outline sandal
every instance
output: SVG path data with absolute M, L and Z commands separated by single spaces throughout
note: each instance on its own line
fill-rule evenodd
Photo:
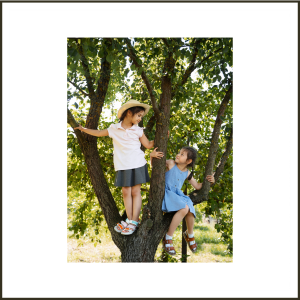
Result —
M 173 243 L 172 239 L 170 240 L 166 240 L 166 239 L 165 235 L 162 241 L 163 243 L 163 249 L 170 255 L 172 255 L 170 256 L 176 255 L 176 251 L 174 247 L 173 248 Z M 170 244 L 169 248 L 168 246 L 167 248 L 166 244 Z M 175 252 L 170 252 L 170 251 L 174 251 Z
M 137 228 L 138 222 L 131 220 L 129 220 L 129 222 L 128 226 L 124 229 L 122 230 L 121 234 L 124 235 L 131 235 Z
M 183 234 L 183 236 L 189 247 L 192 252 L 195 253 L 197 249 L 197 245 L 196 241 L 195 243 L 191 245 L 190 243 L 191 241 L 195 241 L 195 238 L 194 237 L 190 238 L 189 239 L 187 229 Z
M 123 221 L 120 222 L 122 223 L 117 223 L 117 224 L 114 228 L 114 230 L 120 233 L 121 232 L 129 225 L 129 219 L 127 218 L 125 222 Z

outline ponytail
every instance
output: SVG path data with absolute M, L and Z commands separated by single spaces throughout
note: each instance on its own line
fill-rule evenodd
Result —
M 187 180 L 191 180 L 191 179 L 193 175 L 194 169 L 194 165 L 192 168 L 192 172 L 191 170 L 189 177 L 188 175 Z
M 194 169 L 197 157 L 197 150 L 195 148 L 187 146 L 186 146 L 181 149 L 187 151 L 187 159 L 191 159 L 192 160 L 187 166 L 189 169 L 191 166 L 192 170 L 190 174 L 187 178 L 187 180 L 191 180 L 192 177 L 194 172 Z

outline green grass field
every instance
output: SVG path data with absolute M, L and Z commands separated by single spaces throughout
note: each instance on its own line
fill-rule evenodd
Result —
M 103 222 L 101 234 L 101 243 L 97 243 L 96 248 L 93 243 L 85 239 L 78 239 L 70 238 L 71 233 L 69 231 L 67 241 L 68 245 L 67 256 L 67 261 L 70 263 L 112 263 L 121 262 L 121 254 L 119 250 L 112 241 L 110 234 Z M 187 253 L 188 257 L 186 262 L 190 263 L 208 263 L 229 262 L 233 262 L 233 256 L 226 253 L 227 246 L 221 242 L 220 238 L 221 234 L 216 231 L 212 225 L 200 222 L 195 224 L 194 231 L 195 238 L 198 245 L 197 253 L 192 253 L 188 248 Z M 175 258 L 180 263 L 181 253 L 181 243 L 182 229 L 180 225 L 176 230 L 173 237 L 173 243 L 177 253 Z M 157 262 L 161 259 L 162 249 L 162 244 L 160 244 L 155 255 L 155 262 Z

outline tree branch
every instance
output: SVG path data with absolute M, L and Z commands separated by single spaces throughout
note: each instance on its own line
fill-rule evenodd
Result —
M 91 97 L 91 101 L 93 97 L 94 99 L 95 93 L 93 86 L 93 80 L 90 74 L 90 72 L 88 66 L 88 62 L 85 56 L 84 55 L 83 51 L 82 44 L 78 42 L 78 39 L 76 39 L 77 48 L 78 52 L 80 55 L 84 71 L 87 82 L 88 89 L 89 91 L 89 96 Z
M 215 183 L 211 186 L 215 185 L 219 177 L 222 173 L 224 169 L 225 164 L 230 154 L 233 144 L 233 129 L 231 129 L 230 137 L 229 138 L 226 147 L 225 151 L 222 156 L 218 166 L 215 173 Z
M 103 212 L 110 231 L 112 235 L 112 239 L 120 250 L 123 251 L 126 243 L 126 237 L 121 236 L 115 232 L 113 228 L 116 223 L 120 221 L 120 217 L 118 209 L 109 189 L 108 185 L 104 176 L 102 167 L 100 159 L 98 152 L 96 143 L 89 143 L 87 139 L 86 140 L 80 130 L 74 130 L 75 133 L 78 139 L 78 142 L 82 152 L 83 152 L 87 168 L 94 190 L 99 202 L 101 208 Z M 68 108 L 68 122 L 72 128 L 79 126 L 72 114 Z
M 110 77 L 111 63 L 109 62 L 105 59 L 105 61 L 103 59 L 101 62 L 101 72 L 100 77 L 98 81 L 97 92 L 97 96 L 101 97 L 101 96 L 104 92 L 105 89 L 105 93 L 106 95 L 107 87 L 106 89 L 102 88 L 107 84 L 108 84 L 107 79 L 107 77 L 109 82 Z M 106 39 L 103 39 L 104 43 L 112 43 L 112 39 L 110 38 Z M 107 51 L 105 51 L 105 57 L 106 59 L 107 53 Z
M 109 86 L 111 67 L 111 63 L 109 62 L 105 59 L 104 58 L 101 62 L 101 66 L 100 77 L 98 81 L 97 91 L 96 92 L 95 97 L 91 99 L 91 104 L 88 115 L 87 116 L 86 127 L 92 129 L 97 129 L 99 120 L 102 110 L 107 92 Z M 95 139 L 96 140 L 94 136 L 89 136 L 88 139 L 91 140 Z M 104 43 L 108 43 L 108 40 L 104 39 Z
M 153 114 L 150 118 L 145 128 L 144 132 L 147 137 L 148 135 L 154 126 L 155 122 L 155 115 Z
M 67 81 L 70 83 L 82 93 L 83 95 L 88 97 L 89 95 L 80 88 L 79 86 L 68 79 Z
M 175 87 L 172 92 L 172 97 L 174 96 L 179 86 L 183 86 L 187 81 L 191 74 L 195 69 L 199 68 L 204 61 L 208 59 L 213 55 L 217 53 L 224 48 L 220 48 L 214 52 L 210 52 L 210 54 L 202 60 L 196 63 L 197 51 L 196 49 L 193 55 L 193 57 L 185 73 L 182 78 L 181 82 L 175 85 Z
M 209 181 L 206 180 L 207 175 L 213 175 L 213 167 L 215 163 L 216 156 L 218 147 L 218 141 L 220 133 L 220 130 L 222 122 L 221 117 L 224 113 L 228 103 L 230 99 L 230 96 L 232 92 L 232 85 L 231 85 L 225 95 L 220 105 L 215 123 L 210 146 L 209 150 L 208 159 L 206 164 L 205 171 L 202 188 L 200 190 L 192 192 L 191 198 L 195 205 L 202 202 L 208 200 L 208 194 L 211 186 Z
M 69 109 L 67 109 L 67 122 L 73 129 L 79 125 L 76 121 L 74 117 Z M 78 139 L 79 140 L 80 140 L 83 145 L 86 142 L 81 131 L 77 129 L 75 130 L 74 131 L 74 132 L 76 135 Z
M 149 80 L 144 71 L 143 70 L 141 75 L 144 82 L 146 86 L 149 93 L 152 104 L 153 109 L 156 115 L 158 115 L 160 112 L 154 94 L 154 92 Z M 129 56 L 132 60 L 134 64 L 137 68 L 141 68 L 141 66 L 138 62 L 137 57 L 135 53 L 134 49 L 131 44 L 129 39 L 127 38 L 126 37 L 125 41 L 129 50 Z
M 201 61 L 200 61 L 196 64 L 194 65 L 194 69 L 198 68 L 203 62 L 209 58 L 223 49 L 222 47 L 218 49 L 214 52 L 210 52 L 210 54 Z
M 162 38 L 162 40 L 168 49 L 169 49 L 169 44 L 166 38 Z
M 188 67 L 186 70 L 185 74 L 184 74 L 180 83 L 176 84 L 173 92 L 172 93 L 172 97 L 175 93 L 174 91 L 177 90 L 178 86 L 181 86 L 185 84 L 193 71 L 195 70 L 195 64 L 197 56 L 197 46 L 200 42 L 201 41 L 196 41 L 194 45 L 194 52 L 192 58 Z
M 148 138 L 148 135 L 151 131 L 154 126 L 156 119 L 154 113 L 149 120 L 145 128 L 144 133 L 147 138 Z M 144 153 L 146 148 L 143 145 L 142 144 L 141 149 Z

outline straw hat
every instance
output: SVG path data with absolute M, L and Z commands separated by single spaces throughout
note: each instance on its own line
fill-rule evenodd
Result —
M 134 100 L 130 100 L 123 105 L 122 105 L 118 111 L 117 116 L 120 119 L 122 115 L 123 112 L 129 108 L 139 106 L 145 108 L 145 111 L 144 116 L 148 113 L 151 107 L 149 105 L 138 102 L 140 101 Z

